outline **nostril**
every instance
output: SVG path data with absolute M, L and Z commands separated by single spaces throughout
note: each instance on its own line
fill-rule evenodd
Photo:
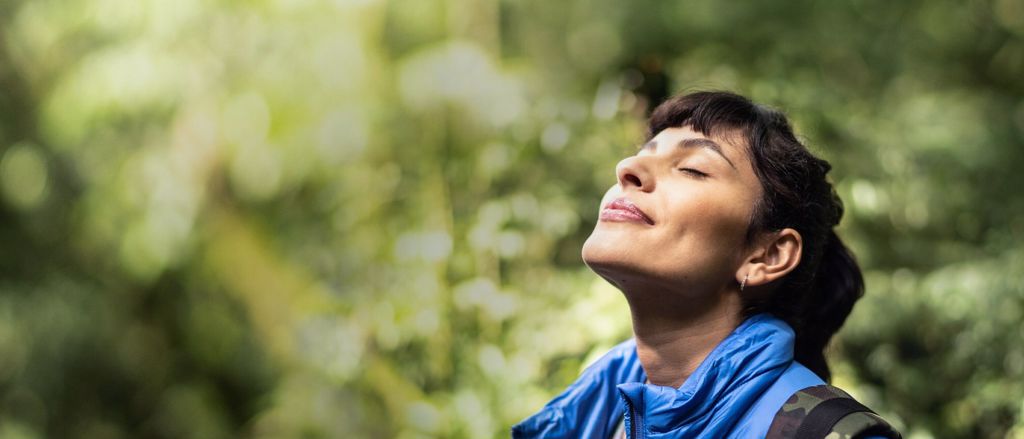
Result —
M 624 181 L 625 180 L 629 183 L 634 185 L 638 187 L 642 187 L 642 183 L 638 177 L 632 174 L 627 173 L 624 177 Z

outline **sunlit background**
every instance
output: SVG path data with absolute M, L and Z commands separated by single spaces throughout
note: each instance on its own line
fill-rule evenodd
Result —
M 671 94 L 695 89 L 731 89 L 787 111 L 808 146 L 834 163 L 833 178 L 848 208 L 841 230 L 864 266 L 869 290 L 831 350 L 837 383 L 893 421 L 910 438 L 1024 438 L 1024 18 L 1022 0 L 877 1 L 447 0 L 0 0 L 0 438 L 497 438 L 565 387 L 588 362 L 631 334 L 622 295 L 586 269 L 578 253 L 595 220 L 600 194 L 614 182 L 613 165 L 641 141 L 645 112 Z

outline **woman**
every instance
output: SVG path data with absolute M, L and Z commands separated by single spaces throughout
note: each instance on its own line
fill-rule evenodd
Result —
M 649 122 L 648 141 L 636 155 L 622 160 L 616 168 L 618 182 L 602 200 L 599 220 L 581 252 L 589 267 L 623 292 L 630 307 L 635 338 L 619 345 L 587 369 L 575 383 L 536 414 L 512 428 L 514 437 L 628 438 L 764 438 L 772 428 L 774 437 L 788 437 L 801 423 L 777 414 L 807 413 L 792 409 L 800 389 L 818 389 L 831 377 L 823 350 L 863 292 L 862 276 L 854 258 L 833 231 L 844 210 L 826 175 L 831 165 L 809 153 L 797 140 L 783 114 L 755 104 L 741 96 L 723 92 L 700 92 L 670 99 L 654 110 Z

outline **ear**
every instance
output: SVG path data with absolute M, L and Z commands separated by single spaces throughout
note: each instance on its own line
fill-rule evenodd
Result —
M 765 234 L 748 254 L 746 259 L 737 272 L 737 282 L 741 283 L 746 279 L 745 284 L 747 288 L 768 284 L 783 277 L 797 267 L 801 259 L 802 245 L 802 237 L 795 229 L 787 228 L 780 231 Z

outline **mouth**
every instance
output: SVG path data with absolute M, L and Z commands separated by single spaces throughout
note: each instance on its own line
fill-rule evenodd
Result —
M 654 225 L 654 221 L 633 203 L 625 197 L 613 200 L 601 211 L 600 220 L 617 221 L 641 222 L 650 225 Z

